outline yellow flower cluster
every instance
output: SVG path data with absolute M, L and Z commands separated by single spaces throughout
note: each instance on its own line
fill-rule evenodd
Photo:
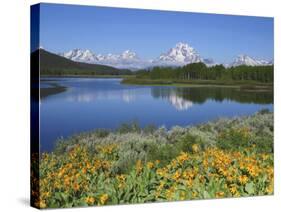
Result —
M 40 178 L 34 181 L 34 183 L 39 183 L 39 191 L 34 190 L 34 195 L 37 196 L 35 204 L 41 208 L 52 207 L 65 207 L 89 205 L 97 205 L 127 203 L 147 202 L 156 201 L 231 197 L 272 194 L 273 192 L 273 154 L 260 154 L 248 150 L 237 152 L 226 151 L 216 148 L 210 148 L 202 151 L 199 146 L 193 145 L 191 153 L 182 152 L 168 164 L 162 166 L 160 161 L 144 161 L 138 160 L 131 171 L 124 173 L 119 173 L 112 170 L 113 164 L 117 163 L 118 157 L 117 153 L 118 145 L 109 145 L 99 145 L 93 152 L 89 146 L 83 145 L 77 145 L 68 152 L 61 155 L 57 155 L 53 153 L 46 153 L 41 155 L 40 162 Z
M 109 170 L 111 166 L 111 161 L 97 157 L 93 157 L 86 146 L 77 145 L 77 146 L 67 153 L 62 156 L 58 156 L 52 153 L 48 155 L 45 153 L 40 162 L 40 197 L 37 204 L 39 208 L 52 207 L 62 206 L 56 202 L 67 202 L 71 199 L 78 197 L 79 201 L 78 205 L 88 204 L 89 205 L 97 204 L 101 205 L 106 203 L 108 199 L 107 193 L 99 197 L 96 195 L 92 195 L 91 187 L 95 180 L 94 176 L 98 176 L 101 175 L 105 177 L 109 177 Z M 104 149 L 100 148 L 99 149 L 102 153 L 111 154 L 113 151 L 113 145 L 105 146 Z M 56 201 L 54 201 L 54 197 L 57 197 Z M 99 198 L 99 202 L 95 200 Z
M 272 194 L 273 190 L 273 160 L 272 155 L 259 154 L 248 152 L 244 154 L 239 152 L 228 152 L 215 148 L 210 148 L 202 152 L 198 152 L 193 149 L 194 153 L 187 156 L 187 154 L 183 153 L 166 166 L 156 170 L 158 177 L 159 182 L 160 180 L 163 189 L 166 184 L 166 190 L 162 195 L 169 199 L 178 200 L 184 195 L 178 191 L 186 191 L 186 199 L 203 198 L 216 198 L 236 196 L 243 196 L 267 194 Z M 161 196 L 158 190 L 157 196 Z M 186 157 L 186 161 L 182 159 Z M 178 190 L 173 188 L 179 188 Z

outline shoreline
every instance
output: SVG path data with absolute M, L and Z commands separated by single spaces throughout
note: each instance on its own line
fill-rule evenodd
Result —
M 254 119 L 268 116 L 274 116 L 274 112 L 267 109 L 262 109 L 250 115 L 235 116 L 233 117 L 222 117 L 196 124 L 193 124 L 184 126 L 176 125 L 170 128 L 166 128 L 165 126 L 158 126 L 151 124 L 141 127 L 138 122 L 134 122 L 122 123 L 116 128 L 112 129 L 103 128 L 99 128 L 86 131 L 82 131 L 71 135 L 61 139 L 57 139 L 56 144 L 61 144 L 55 147 L 51 152 L 58 148 L 60 149 L 63 146 L 71 146 L 80 142 L 84 143 L 85 139 L 90 141 L 90 143 L 95 144 L 99 144 L 104 143 L 99 141 L 104 139 L 110 135 L 113 135 L 117 137 L 126 134 L 135 134 L 146 137 L 146 135 L 153 134 L 158 131 L 162 131 L 162 133 L 169 134 L 175 130 L 177 131 L 188 132 L 193 129 L 195 129 L 203 133 L 209 132 L 208 128 L 210 128 L 205 126 L 216 126 L 223 125 L 224 129 L 235 127 L 240 127 L 240 122 L 247 122 L 248 128 L 252 124 Z M 215 130 L 211 133 L 218 134 L 217 130 Z M 91 136 L 96 139 L 89 139 Z M 106 141 L 111 143 L 113 141 Z
M 64 92 L 68 89 L 66 86 L 62 86 L 57 83 L 51 82 L 49 83 L 48 84 L 53 87 L 41 88 L 40 89 L 40 99 L 43 99 L 49 96 Z
M 247 92 L 273 92 L 273 84 L 269 83 L 267 84 L 263 83 L 249 82 L 242 81 L 222 82 L 210 80 L 200 80 L 202 81 L 196 80 L 183 81 L 171 80 L 172 81 L 164 80 L 157 80 L 137 79 L 132 76 L 122 75 L 94 75 L 96 76 L 90 75 L 63 75 L 65 76 L 60 75 L 54 76 L 56 75 L 44 75 L 40 81 L 46 82 L 50 81 L 49 84 L 53 87 L 45 88 L 40 88 L 40 98 L 45 98 L 52 95 L 64 92 L 68 89 L 68 87 L 59 85 L 60 84 L 55 82 L 54 83 L 55 79 L 43 79 L 46 78 L 81 78 L 112 79 L 116 78 L 121 80 L 120 84 L 127 85 L 151 86 L 161 86 L 180 87 L 184 88 L 185 87 L 198 87 L 198 88 L 202 87 L 225 88 L 232 88 L 241 89 Z
M 224 87 L 235 88 L 250 89 L 248 90 L 255 89 L 261 89 L 267 91 L 273 91 L 273 84 L 271 83 L 263 83 L 248 81 L 233 81 L 229 82 L 225 81 L 205 80 L 181 80 L 183 81 L 175 80 L 158 80 L 144 79 L 128 78 L 124 78 L 121 82 L 122 84 L 129 85 L 133 85 L 154 86 L 165 86 L 186 87 Z
M 256 89 L 260 89 L 264 91 L 273 91 L 273 83 L 263 83 L 252 81 L 227 81 L 205 80 L 164 80 L 142 79 L 138 79 L 133 75 L 78 75 L 42 75 L 39 77 L 46 78 L 110 78 L 108 79 L 115 78 L 122 79 L 121 84 L 128 85 L 132 85 L 155 86 L 164 86 L 187 87 L 222 87 L 237 88 L 250 89 L 248 90 Z

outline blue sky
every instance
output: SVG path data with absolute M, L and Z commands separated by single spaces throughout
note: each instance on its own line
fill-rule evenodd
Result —
M 96 53 L 106 54 L 109 53 L 119 53 L 127 49 L 134 51 L 142 58 L 147 59 L 153 59 L 169 49 L 179 42 L 185 42 L 194 47 L 201 56 L 205 58 L 212 58 L 217 62 L 223 63 L 231 61 L 236 56 L 241 53 L 249 55 L 258 59 L 273 59 L 273 18 L 241 16 L 220 15 L 196 13 L 147 10 L 126 9 L 86 6 L 51 4 L 41 4 L 40 12 L 40 45 L 46 49 L 53 52 L 63 52 L 76 48 L 89 49 Z

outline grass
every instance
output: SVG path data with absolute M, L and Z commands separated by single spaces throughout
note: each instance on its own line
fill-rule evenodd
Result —
M 184 200 L 248 196 L 273 194 L 273 113 L 264 110 L 254 115 L 231 119 L 224 119 L 186 128 L 178 127 L 168 130 L 151 126 L 142 129 L 135 123 L 122 125 L 114 131 L 100 130 L 84 133 L 60 140 L 53 152 L 40 154 L 40 167 L 39 174 L 40 192 L 33 191 L 33 197 L 38 208 L 55 207 L 65 207 L 133 203 L 154 202 L 176 200 Z M 35 184 L 37 179 L 33 179 Z
M 156 85 L 154 86 L 160 85 L 177 86 L 181 87 L 188 86 L 221 86 L 226 87 L 224 86 L 235 87 L 240 87 L 250 89 L 268 89 L 272 90 L 273 88 L 273 83 L 264 83 L 253 81 L 233 81 L 213 80 L 183 80 L 163 79 L 154 79 L 156 80 L 150 79 L 145 79 L 133 77 L 129 77 L 131 78 L 124 78 L 122 82 L 123 84 L 127 84 L 148 85 Z

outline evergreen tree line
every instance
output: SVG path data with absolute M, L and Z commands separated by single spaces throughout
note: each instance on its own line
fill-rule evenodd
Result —
M 222 65 L 216 65 L 208 68 L 205 64 L 200 62 L 201 63 L 196 63 L 188 64 L 184 66 L 180 67 L 154 67 L 149 70 L 140 70 L 136 72 L 137 78 L 150 79 L 165 79 L 188 80 L 210 80 L 233 81 L 238 81 L 236 80 L 243 81 L 248 80 L 269 83 L 273 82 L 273 73 L 274 67 L 273 65 L 269 66 L 248 66 L 244 65 L 233 67 L 229 67 L 227 68 Z

